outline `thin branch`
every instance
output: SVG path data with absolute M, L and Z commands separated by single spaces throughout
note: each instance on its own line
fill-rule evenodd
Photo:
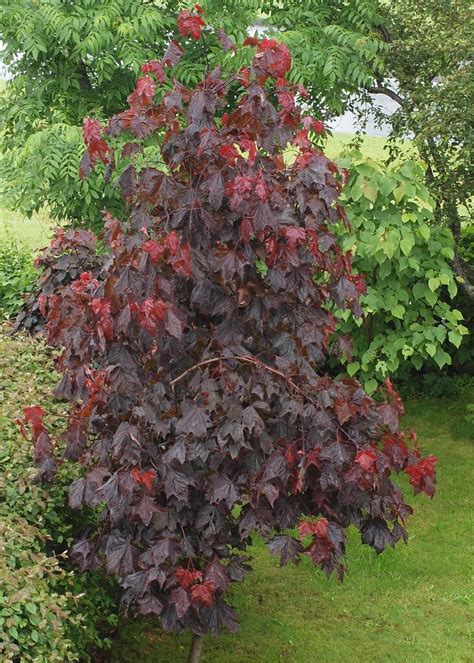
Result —
M 401 96 L 391 89 L 381 85 L 372 86 L 367 88 L 367 91 L 372 94 L 382 94 L 390 98 L 400 105 L 404 104 L 404 100 Z
M 290 378 L 284 373 L 268 365 L 254 357 L 233 355 L 226 357 L 218 357 L 205 360 L 192 366 L 175 378 L 169 383 L 174 390 L 174 385 L 191 372 L 203 366 L 224 361 L 239 361 L 253 365 L 268 371 L 280 377 L 295 391 L 300 394 L 309 402 L 317 408 L 319 408 L 318 403 L 313 399 L 300 387 Z M 336 427 L 340 430 L 352 441 L 357 444 L 350 434 L 335 420 Z

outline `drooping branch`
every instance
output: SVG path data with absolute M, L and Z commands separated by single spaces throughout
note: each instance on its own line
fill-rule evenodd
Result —
M 382 85 L 378 85 L 374 86 L 367 87 L 367 91 L 372 94 L 382 94 L 390 98 L 400 105 L 402 105 L 404 102 L 403 98 L 397 93 L 393 90 Z

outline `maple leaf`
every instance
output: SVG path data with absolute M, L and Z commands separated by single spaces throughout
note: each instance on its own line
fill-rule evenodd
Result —
M 191 403 L 185 403 L 183 406 L 183 416 L 178 421 L 176 428 L 177 434 L 192 434 L 197 437 L 204 436 L 210 423 L 209 415 L 201 408 Z
M 156 78 L 159 82 L 164 83 L 166 79 L 164 71 L 163 64 L 155 60 L 152 60 L 148 62 L 141 65 L 141 71 L 145 74 L 152 73 Z
M 170 597 L 170 603 L 174 605 L 178 619 L 181 619 L 186 613 L 191 605 L 191 601 L 187 590 L 180 586 L 171 592 Z
M 291 67 L 292 63 L 290 51 L 286 45 L 273 39 L 262 39 L 258 44 L 258 53 L 254 60 L 258 69 L 262 70 L 275 78 L 279 78 L 284 77 Z
M 178 16 L 178 29 L 183 36 L 192 36 L 195 41 L 196 41 L 200 38 L 202 29 L 205 25 L 205 22 L 199 14 L 194 14 L 187 10 L 182 10 Z
M 306 232 L 304 228 L 296 227 L 289 227 L 285 229 L 285 237 L 287 241 L 288 245 L 292 249 L 301 244 L 305 241 L 306 237 Z
M 136 550 L 131 543 L 130 538 L 125 536 L 120 531 L 114 531 L 107 539 L 107 543 L 105 552 L 107 560 L 107 572 L 111 574 L 116 574 L 120 576 L 126 576 L 134 571 L 134 567 L 136 555 Z
M 136 468 L 133 468 L 130 473 L 133 479 L 138 483 L 144 486 L 147 490 L 151 492 L 153 487 L 153 484 L 157 476 L 156 470 L 152 469 L 145 471 L 141 471 Z
M 376 471 L 376 466 L 378 458 L 376 452 L 372 450 L 365 450 L 361 451 L 358 451 L 355 458 L 355 463 L 359 465 L 364 472 L 373 473 Z
M 152 103 L 156 90 L 156 86 L 155 82 L 151 77 L 147 76 L 140 77 L 137 82 L 136 93 L 141 100 L 144 105 L 148 105 Z
M 195 604 L 199 604 L 203 605 L 208 608 L 212 607 L 214 596 L 214 591 L 215 589 L 214 584 L 211 580 L 207 580 L 199 584 L 193 585 L 191 588 L 191 592 L 192 602 Z
M 95 120 L 91 118 L 86 117 L 83 122 L 82 130 L 84 142 L 87 146 L 96 141 L 100 141 L 102 133 L 102 129 L 101 124 L 99 120 Z
M 35 441 L 44 430 L 43 419 L 46 413 L 41 406 L 36 405 L 36 406 L 27 407 L 23 410 L 25 419 L 28 423 L 30 427 L 33 437 Z
M 300 542 L 290 536 L 284 535 L 279 535 L 269 541 L 268 546 L 271 554 L 280 556 L 280 566 L 284 566 L 290 561 L 297 563 L 299 560 L 299 554 L 303 551 L 303 547 Z
M 162 243 L 151 239 L 144 242 L 143 246 L 143 250 L 150 255 L 151 260 L 156 264 L 160 258 L 164 256 L 165 252 L 165 248 Z
M 432 497 L 434 493 L 434 479 L 437 460 L 434 455 L 430 455 L 415 464 L 411 464 L 406 467 L 405 471 L 410 477 L 410 483 L 414 488 L 415 494 L 422 491 Z
M 203 576 L 202 572 L 198 570 L 191 571 L 183 568 L 184 567 L 177 567 L 175 570 L 175 574 L 181 587 L 188 589 L 195 583 L 202 580 Z
M 175 40 L 171 40 L 165 52 L 162 60 L 163 66 L 173 66 L 177 64 L 181 58 L 183 54 L 184 50 Z
M 224 31 L 225 30 L 220 29 L 219 32 L 219 39 L 221 46 L 226 54 L 229 50 L 236 51 L 236 45 L 227 35 Z
M 204 581 L 211 581 L 216 591 L 222 592 L 226 590 L 230 584 L 230 581 L 226 571 L 226 567 L 220 562 L 218 558 L 214 558 L 206 567 L 204 577 Z

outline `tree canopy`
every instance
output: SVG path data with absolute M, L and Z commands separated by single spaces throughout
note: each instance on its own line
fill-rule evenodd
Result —
M 472 300 L 474 296 L 474 273 L 459 254 L 458 247 L 461 235 L 461 226 L 472 222 L 473 204 L 473 142 L 474 108 L 473 61 L 469 54 L 472 48 L 472 4 L 467 0 L 422 0 L 415 2 L 408 0 L 394 0 L 388 3 L 381 3 L 382 20 L 380 32 L 388 46 L 382 53 L 384 64 L 377 76 L 377 85 L 367 87 L 369 91 L 385 94 L 398 103 L 398 109 L 389 119 L 393 136 L 413 136 L 421 155 L 427 164 L 427 183 L 436 200 L 435 216 L 438 222 L 451 228 L 455 242 L 454 266 L 462 280 L 461 285 Z

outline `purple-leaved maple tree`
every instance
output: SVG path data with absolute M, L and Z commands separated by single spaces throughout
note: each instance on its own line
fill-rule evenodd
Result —
M 65 459 L 79 460 L 84 471 L 70 486 L 69 506 L 100 508 L 97 530 L 76 541 L 69 554 L 82 570 L 103 565 L 121 581 L 124 605 L 142 614 L 159 616 L 164 630 L 193 632 L 190 661 L 198 661 L 204 634 L 238 627 L 237 615 L 225 598 L 227 588 L 251 571 L 245 552 L 255 531 L 284 565 L 307 555 L 328 574 L 344 575 L 345 530 L 352 524 L 378 553 L 406 536 L 405 521 L 411 510 L 391 476 L 406 471 L 416 491 L 433 495 L 435 457 L 421 458 L 414 439 L 410 447 L 397 425 L 404 406 L 388 381 L 384 402 L 371 399 L 355 379 L 333 379 L 319 372 L 328 353 L 348 348 L 347 339 L 334 344 L 335 310 L 348 308 L 359 315 L 358 296 L 365 289 L 362 277 L 351 273 L 351 254 L 343 253 L 333 233 L 334 225 L 349 223 L 338 198 L 345 176 L 312 142 L 325 126 L 302 113 L 295 100 L 306 92 L 285 80 L 292 58 L 286 46 L 271 39 L 247 39 L 255 53 L 251 65 L 222 80 L 220 70 L 211 71 L 191 90 L 169 76 L 182 54 L 183 46 L 173 39 L 162 60 L 145 63 L 127 109 L 110 119 L 105 127 L 92 118 L 84 120 L 85 155 L 80 168 L 83 177 L 100 161 L 106 165 L 105 178 L 116 177 L 127 205 L 127 217 L 119 220 L 106 214 L 102 243 L 105 249 L 99 262 L 92 260 L 97 250 L 90 232 L 60 233 L 55 241 L 73 256 L 75 242 L 98 269 L 86 270 L 68 284 L 42 296 L 48 344 L 63 349 L 56 363 L 63 376 L 56 393 L 72 403 L 65 435 Z M 32 433 L 40 476 L 51 481 L 60 460 L 43 422 L 44 412 L 38 405 L 24 411 Z M 181 13 L 177 22 L 182 36 L 199 41 L 203 30 L 213 38 L 199 8 Z M 226 50 L 234 46 L 222 31 L 215 33 Z M 284 156 L 291 145 L 293 162 Z M 232 106 L 225 100 L 232 90 Z

